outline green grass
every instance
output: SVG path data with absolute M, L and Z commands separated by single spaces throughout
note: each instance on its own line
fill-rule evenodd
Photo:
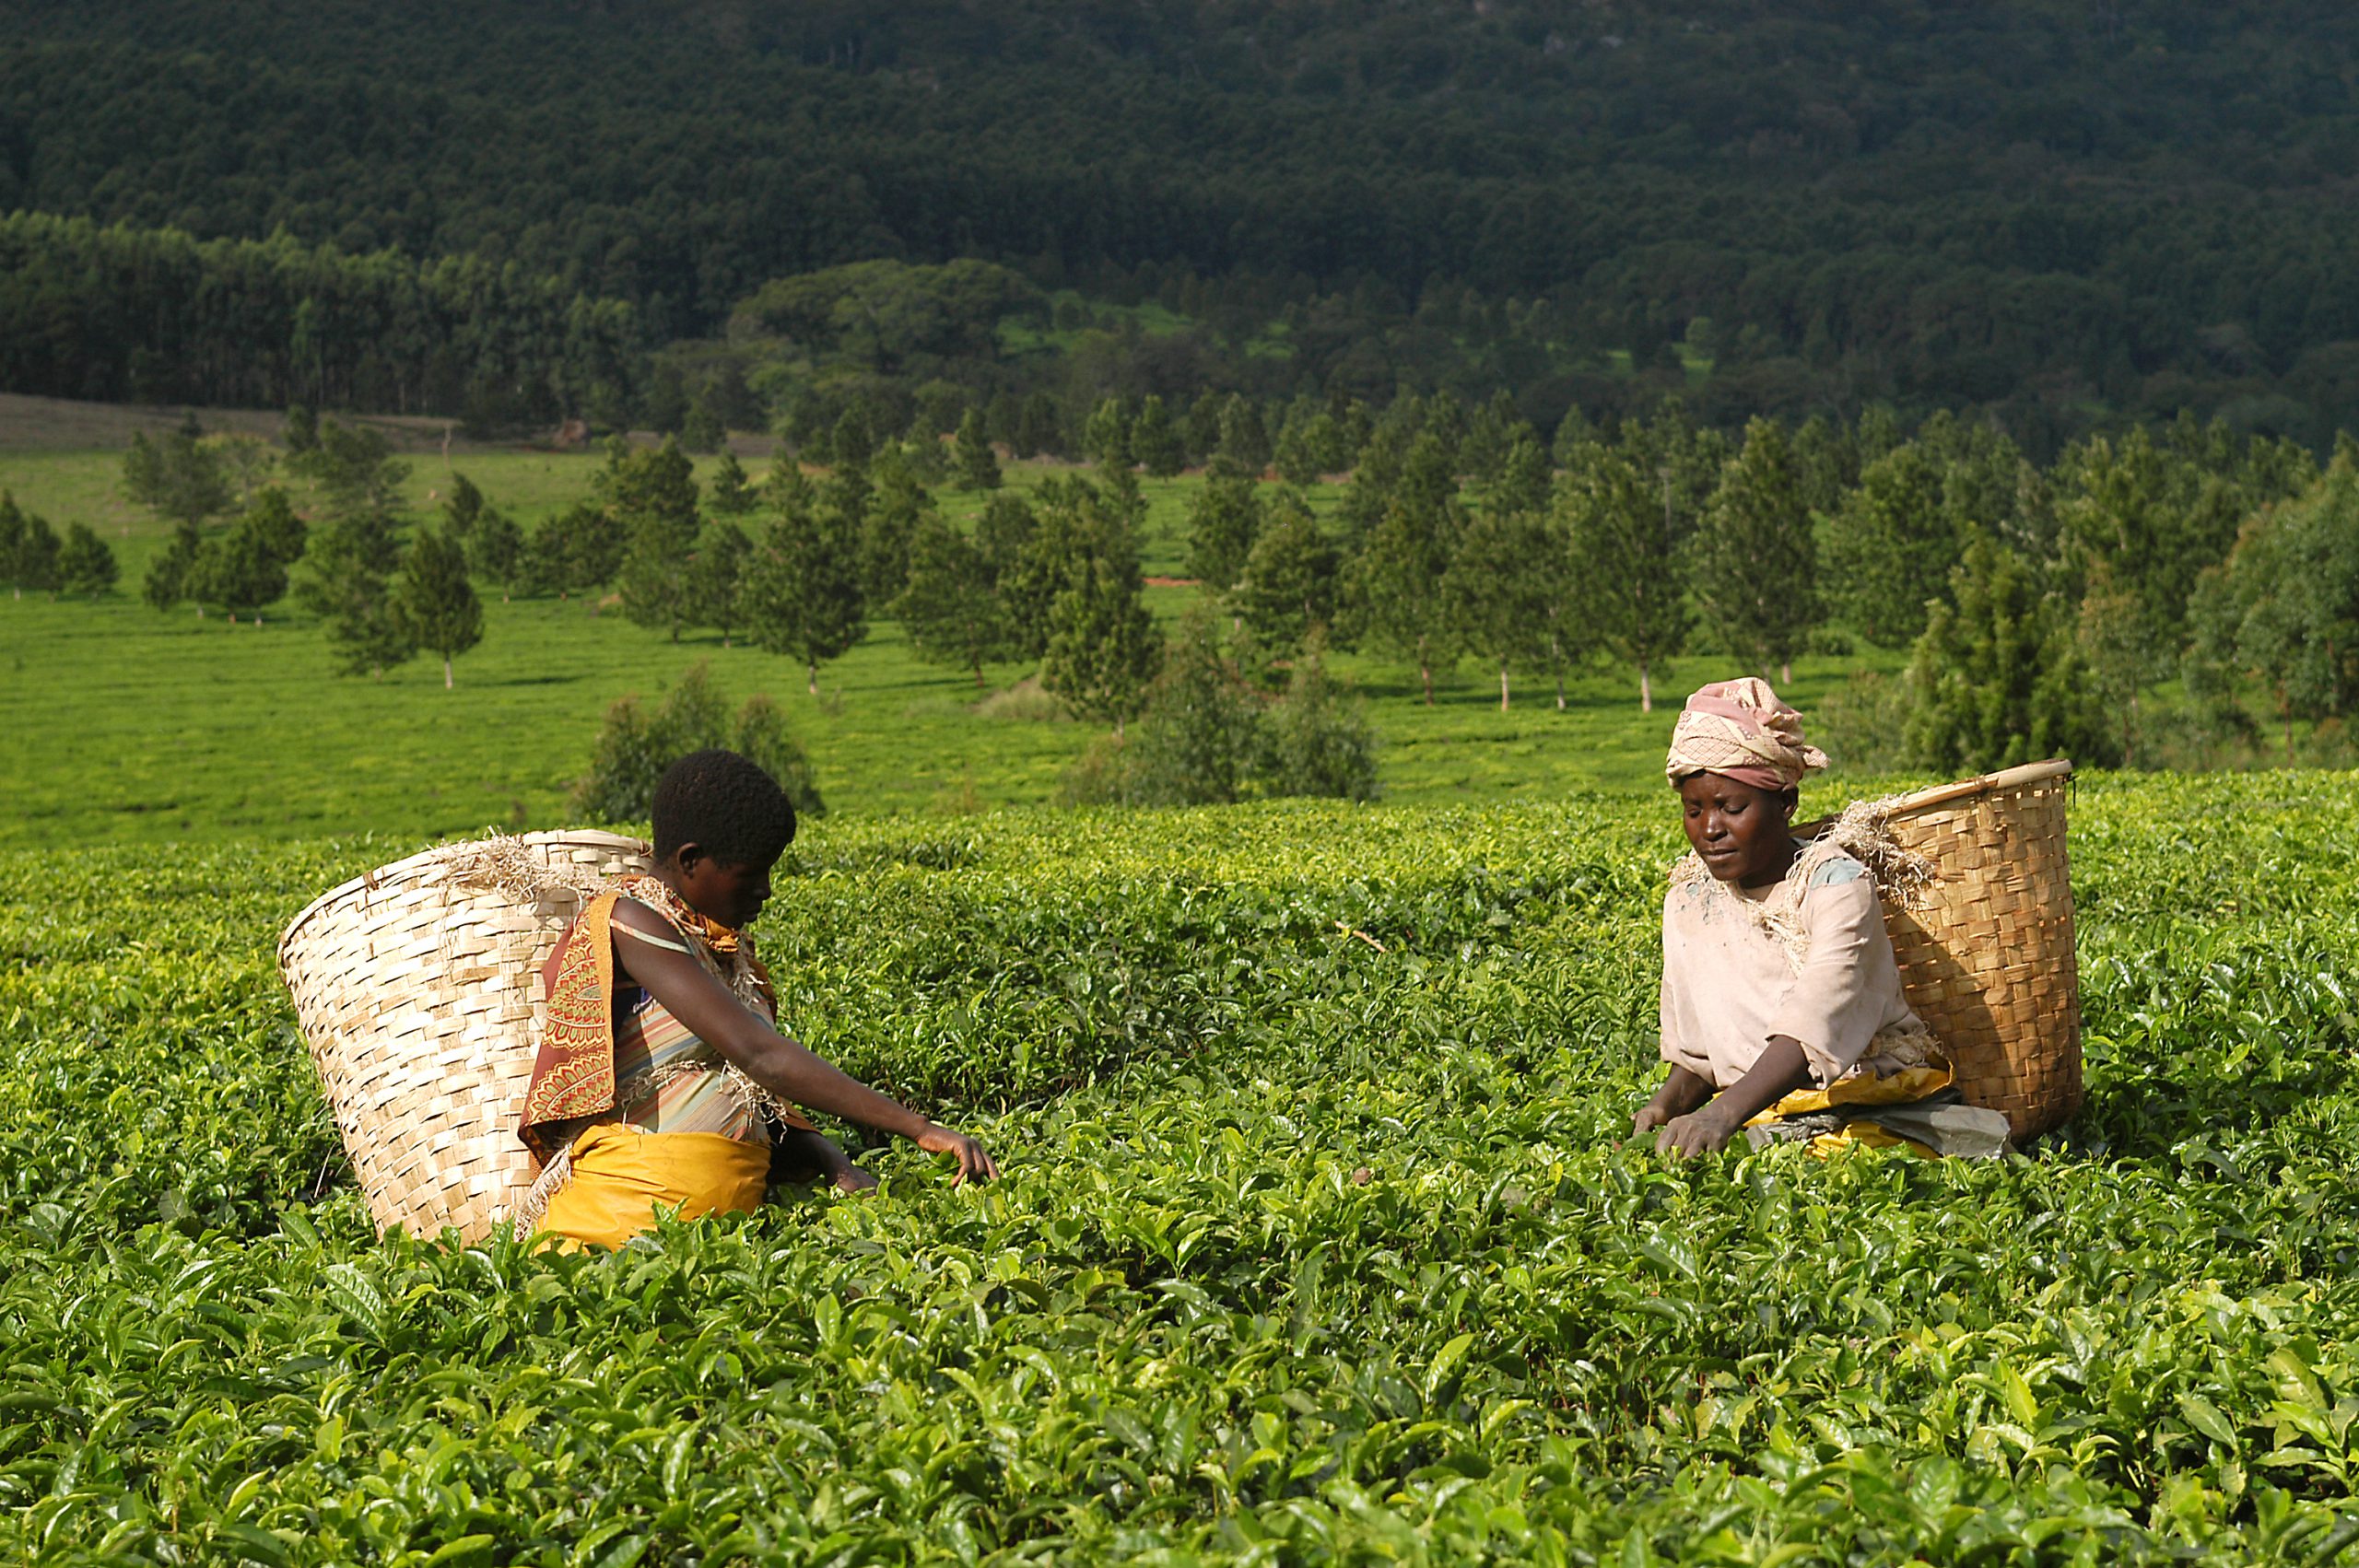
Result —
M 750 1217 L 666 1227 L 616 1257 L 535 1258 L 504 1236 L 467 1248 L 374 1236 L 274 970 L 277 930 L 312 895 L 418 840 L 0 849 L 0 1557 L 58 1562 L 1097 1562 L 2326 1563 L 2349 1560 L 2359 1410 L 2359 1110 L 2347 977 L 2359 967 L 2352 780 L 2317 774 L 2090 781 L 2072 807 L 2089 1099 L 2070 1136 L 2006 1165 L 1774 1151 L 1679 1169 L 1615 1141 L 1650 1082 L 1660 874 L 1678 835 L 1661 800 L 1621 795 L 1446 809 L 1293 804 L 1140 815 L 1050 813 L 821 822 L 797 847 L 757 934 L 796 1028 L 827 1053 L 988 1141 L 1006 1179 L 961 1191 L 906 1146 L 868 1154 L 886 1185 L 865 1199 L 790 1196 Z
M 385 830 L 424 836 L 564 823 L 566 784 L 582 770 L 600 716 L 622 694 L 655 695 L 701 660 L 734 697 L 767 691 L 785 703 L 832 808 L 858 814 L 1045 803 L 1092 735 L 1084 725 L 984 717 L 970 676 L 916 660 L 895 621 L 876 619 L 865 642 L 822 671 L 822 699 L 814 701 L 794 661 L 697 631 L 675 643 L 577 601 L 502 601 L 487 590 L 484 642 L 456 663 L 457 689 L 443 691 L 439 665 L 421 660 L 375 680 L 331 675 L 322 630 L 288 603 L 267 613 L 261 627 L 146 608 L 135 589 L 163 530 L 114 496 L 115 453 L 0 453 L 0 486 L 58 525 L 83 520 L 103 528 L 123 563 L 123 592 L 103 603 L 0 600 L 0 659 L 18 723 L 0 777 L 14 809 L 0 823 L 0 842 L 132 842 Z M 1335 668 L 1361 684 L 1382 743 L 1380 782 L 1389 799 L 1413 803 L 1561 795 L 1581 788 L 1653 788 L 1670 714 L 1641 715 L 1629 675 L 1594 673 L 1574 681 L 1563 713 L 1540 677 L 1520 674 L 1514 709 L 1497 711 L 1496 674 L 1467 664 L 1425 706 L 1414 672 L 1379 658 L 1339 656 Z M 475 452 L 455 466 L 525 525 L 587 495 L 599 460 L 580 454 Z M 1143 564 L 1151 576 L 1178 577 L 1185 567 L 1184 508 L 1200 477 L 1144 481 Z M 406 492 L 413 515 L 428 515 L 451 481 L 437 454 L 414 456 Z M 1805 661 L 1792 691 L 1804 708 L 1840 684 L 1849 661 Z M 1727 673 L 1717 661 L 1681 661 L 1657 678 L 1662 695 Z M 1196 591 L 1167 586 L 1147 591 L 1156 614 L 1173 619 Z M 963 521 L 981 509 L 980 492 L 944 490 L 945 513 Z M 1027 489 L 1060 466 L 1027 463 L 1011 469 L 1010 486 Z M 989 671 L 992 690 L 1016 683 L 1029 669 L 1009 664 Z M 1315 504 L 1332 509 L 1339 492 L 1319 486 Z

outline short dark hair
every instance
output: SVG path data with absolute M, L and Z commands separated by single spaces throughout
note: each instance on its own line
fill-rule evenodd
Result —
M 651 803 L 653 850 L 658 860 L 668 860 L 682 844 L 694 844 L 722 863 L 770 866 L 795 837 L 796 820 L 792 802 L 779 783 L 763 767 L 735 752 L 715 748 L 689 754 L 668 767 L 656 786 Z

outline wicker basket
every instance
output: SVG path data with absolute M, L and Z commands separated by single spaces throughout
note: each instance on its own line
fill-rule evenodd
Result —
M 2083 1098 L 2081 1034 L 2073 916 L 2066 843 L 2066 800 L 2072 765 L 2057 759 L 1903 795 L 1889 804 L 1884 827 L 1895 845 L 1931 862 L 1931 883 L 1906 901 L 1886 896 L 1884 911 L 1907 999 L 1951 1055 L 1958 1087 L 1968 1103 L 2004 1113 L 2019 1141 L 2059 1127 L 2077 1112 Z
M 295 918 L 280 939 L 279 963 L 346 1149 L 378 1225 L 430 1236 L 452 1225 L 472 1242 L 510 1214 L 537 1173 L 517 1133 L 518 1108 L 535 1058 L 543 1012 L 536 971 L 597 882 L 651 868 L 645 843 L 612 834 L 581 831 L 536 834 L 497 843 L 511 862 L 520 849 L 553 886 L 527 898 L 469 872 L 477 844 L 445 846 L 379 869 L 326 893 Z

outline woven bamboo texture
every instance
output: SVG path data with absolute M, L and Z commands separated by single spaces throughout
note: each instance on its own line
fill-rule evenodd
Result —
M 2071 771 L 2069 762 L 2052 760 L 1920 791 L 1890 802 L 1885 829 L 1895 845 L 1929 860 L 1936 872 L 1931 883 L 1908 899 L 1886 895 L 1884 908 L 1908 1001 L 1946 1048 L 1966 1102 L 2004 1113 L 2018 1141 L 2061 1125 L 2079 1110 L 2083 1097 L 2083 1065 L 2073 910 L 2066 842 L 2066 805 Z
M 448 846 L 385 866 L 328 892 L 291 921 L 280 941 L 279 963 L 343 1140 L 377 1224 L 430 1236 L 451 1226 L 473 1242 L 511 1214 L 537 1173 L 517 1133 L 518 1110 L 534 1062 L 545 1010 L 537 970 L 598 881 L 651 868 L 645 843 L 616 835 L 575 830 L 497 841 L 511 870 L 522 855 L 541 890 L 530 895 L 470 873 L 470 855 L 486 845 Z

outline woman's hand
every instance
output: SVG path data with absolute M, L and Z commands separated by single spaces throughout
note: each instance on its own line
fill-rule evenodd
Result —
M 959 1169 L 953 1180 L 954 1187 L 970 1179 L 992 1179 L 999 1176 L 995 1164 L 980 1141 L 969 1136 L 930 1123 L 913 1139 L 921 1148 L 931 1153 L 948 1153 L 956 1156 Z
M 1699 1108 L 1713 1097 L 1715 1091 L 1712 1082 L 1683 1067 L 1673 1065 L 1664 1083 L 1634 1117 L 1631 1136 L 1636 1138 Z
M 1682 1159 L 1694 1158 L 1721 1151 L 1733 1140 L 1743 1124 L 1731 1121 L 1714 1106 L 1669 1120 L 1657 1134 L 1656 1152 Z
M 1634 1116 L 1631 1130 L 1632 1137 L 1638 1137 L 1673 1119 L 1674 1112 L 1659 1094 L 1644 1105 Z

